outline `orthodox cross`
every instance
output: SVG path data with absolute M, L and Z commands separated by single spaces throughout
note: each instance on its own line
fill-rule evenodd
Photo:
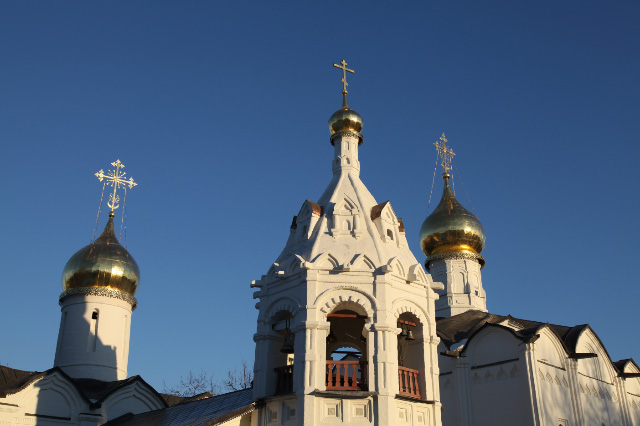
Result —
M 124 187 L 125 189 L 125 198 L 126 196 L 126 185 L 131 189 L 138 184 L 130 176 L 128 180 L 125 178 L 126 173 L 121 170 L 124 166 L 119 159 L 110 164 L 115 167 L 115 170 L 109 170 L 105 173 L 102 169 L 94 175 L 101 181 L 105 180 L 105 184 L 113 187 L 113 193 L 109 195 L 109 200 L 107 204 L 111 209 L 112 212 L 119 207 L 119 202 L 120 198 L 117 194 L 117 189 Z
M 346 72 L 355 73 L 355 71 L 346 67 L 347 63 L 344 59 L 339 63 L 342 65 L 334 64 L 333 63 L 334 67 L 341 69 L 343 72 L 343 77 L 341 81 L 343 82 L 343 89 L 342 94 L 344 95 L 348 94 L 347 89 L 348 84 L 346 78 Z
M 447 141 L 444 132 L 440 138 L 439 138 L 442 143 L 441 145 L 436 141 L 434 144 L 438 152 L 443 158 L 441 165 L 446 174 L 450 171 L 452 167 L 451 165 L 453 158 L 455 154 L 452 149 L 446 146 Z

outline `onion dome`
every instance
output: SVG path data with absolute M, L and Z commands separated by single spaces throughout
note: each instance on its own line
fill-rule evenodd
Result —
M 60 296 L 60 301 L 66 296 L 72 294 L 104 295 L 121 299 L 129 302 L 135 307 L 137 303 L 134 297 L 138 288 L 140 273 L 137 263 L 127 250 L 120 244 L 115 234 L 113 220 L 114 215 L 112 211 L 102 234 L 95 241 L 76 252 L 67 263 L 63 271 L 62 278 L 63 292 Z
M 424 221 L 420 233 L 420 241 L 422 250 L 427 257 L 427 263 L 435 258 L 462 257 L 475 258 L 484 266 L 484 260 L 479 254 L 483 250 L 486 238 L 484 229 L 478 218 L 462 206 L 455 197 L 449 185 L 449 173 L 443 173 L 444 188 L 441 200 L 437 207 Z
M 363 126 L 363 119 L 356 111 L 349 108 L 347 101 L 346 94 L 343 93 L 343 106 L 331 116 L 328 122 L 329 128 L 332 136 L 339 132 L 355 132 L 359 138 L 359 144 L 361 144 L 363 140 L 361 133 Z M 332 143 L 333 145 L 333 138 L 331 138 Z

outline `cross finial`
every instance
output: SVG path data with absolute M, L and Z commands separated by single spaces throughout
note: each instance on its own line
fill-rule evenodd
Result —
M 448 142 L 445 136 L 444 132 L 440 138 L 439 138 L 442 143 L 441 145 L 436 141 L 434 144 L 439 154 L 442 155 L 442 161 L 441 165 L 446 174 L 451 170 L 452 166 L 451 166 L 453 158 L 455 154 L 451 148 L 447 147 L 446 143 Z
M 333 66 L 342 70 L 343 72 L 343 76 L 341 80 L 343 83 L 343 88 L 342 92 L 343 96 L 343 107 L 348 107 L 347 102 L 347 98 L 346 96 L 348 92 L 347 89 L 348 84 L 346 78 L 346 72 L 355 73 L 355 71 L 346 67 L 347 63 L 344 59 L 339 63 L 342 65 L 339 65 L 334 63 Z
M 117 193 L 117 189 L 124 187 L 126 197 L 126 185 L 131 189 L 138 184 L 130 176 L 127 181 L 125 175 L 127 174 L 120 169 L 125 167 L 119 159 L 110 164 L 115 167 L 115 170 L 109 170 L 105 173 L 102 169 L 94 175 L 101 181 L 106 180 L 105 184 L 113 187 L 113 193 L 110 194 L 107 204 L 111 208 L 111 213 L 118 208 L 120 199 Z

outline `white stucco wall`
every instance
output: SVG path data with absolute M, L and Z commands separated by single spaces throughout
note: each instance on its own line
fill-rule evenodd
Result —
M 92 378 L 105 381 L 123 380 L 127 377 L 128 356 L 132 308 L 129 302 L 110 297 L 83 295 L 67 295 L 63 301 L 61 312 L 61 322 L 54 365 L 61 368 L 72 377 L 81 378 Z

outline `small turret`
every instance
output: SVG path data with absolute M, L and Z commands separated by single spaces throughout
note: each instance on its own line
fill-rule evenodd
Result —
M 449 183 L 452 158 L 455 154 L 446 144 L 448 141 L 443 133 L 439 143 L 434 144 L 442 159 L 443 176 L 444 184 L 442 197 L 436 208 L 424 221 L 419 234 L 421 249 L 426 256 L 425 267 L 432 275 L 434 281 L 445 283 L 445 288 L 440 293 L 440 298 L 436 303 L 436 317 L 452 316 L 472 309 L 486 311 L 486 297 L 481 278 L 481 269 L 486 262 L 480 254 L 484 248 L 486 237 L 484 229 L 478 218 L 463 206 L 456 198 Z

